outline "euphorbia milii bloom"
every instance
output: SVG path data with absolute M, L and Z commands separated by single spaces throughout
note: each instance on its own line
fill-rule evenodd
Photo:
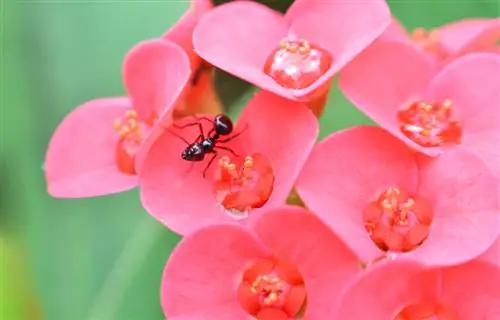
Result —
M 387 253 L 408 256 L 418 261 L 431 265 L 452 265 L 473 259 L 486 250 L 500 233 L 500 205 L 497 190 L 498 182 L 484 163 L 474 154 L 462 148 L 451 150 L 438 157 L 428 157 L 414 152 L 404 143 L 379 127 L 360 126 L 332 134 L 315 147 L 297 181 L 296 189 L 305 204 L 331 227 L 359 256 L 362 261 L 369 263 L 382 257 Z
M 500 268 L 494 265 L 475 260 L 464 264 L 448 267 L 427 268 L 413 261 L 394 261 L 386 262 L 369 269 L 359 277 L 343 296 L 337 314 L 330 319 L 355 320 L 363 319 L 378 320 L 410 320 L 433 319 L 453 320 L 466 319 L 498 319 L 500 312 Z
M 500 144 L 500 119 L 498 115 L 500 103 L 500 91 L 498 87 L 500 76 L 500 55 L 489 53 L 476 53 L 467 55 L 453 61 L 436 74 L 434 64 L 410 45 L 401 43 L 377 43 L 365 51 L 342 72 L 339 81 L 340 88 L 350 101 L 380 125 L 419 151 L 432 156 L 459 147 L 464 147 L 478 154 L 496 174 L 500 175 L 500 154 L 497 149 Z
M 162 37 L 171 41 L 181 46 L 188 55 L 190 59 L 191 68 L 193 72 L 188 86 L 184 93 L 183 97 L 175 107 L 174 112 L 174 118 L 178 118 L 198 113 L 203 113 L 216 114 L 222 111 L 222 105 L 214 87 L 213 80 L 213 68 L 204 62 L 194 51 L 192 38 L 194 29 L 200 20 L 208 11 L 212 9 L 213 5 L 211 0 L 191 0 L 190 8 L 186 12 Z
M 498 45 L 500 38 L 500 19 L 491 19 L 483 18 L 460 20 L 431 30 L 427 30 L 423 28 L 416 28 L 410 35 L 397 19 L 393 18 L 391 24 L 378 40 L 383 41 L 391 41 L 395 40 L 410 43 L 441 66 L 463 55 L 474 52 L 495 52 L 500 53 Z
M 137 171 L 144 156 L 153 140 L 151 133 L 157 131 L 155 127 L 157 117 L 169 113 L 181 95 L 190 77 L 189 58 L 180 47 L 166 40 L 158 39 L 142 42 L 128 53 L 124 63 L 124 82 L 128 97 L 103 98 L 89 101 L 78 107 L 67 116 L 58 127 L 52 137 L 48 147 L 45 165 L 48 192 L 55 197 L 68 198 L 89 197 L 116 193 L 135 187 L 138 183 Z
M 297 0 L 284 15 L 254 1 L 235 1 L 221 5 L 213 9 L 202 18 L 195 30 L 193 37 L 194 46 L 201 57 L 212 64 L 263 89 L 273 92 L 284 97 L 296 100 L 309 101 L 328 84 L 332 76 L 379 36 L 390 23 L 390 11 L 385 1 L 375 0 L 362 2 L 337 0 L 322 1 L 306 0 Z
M 183 159 L 183 151 L 194 141 L 201 141 L 199 128 L 197 122 L 201 124 L 205 138 L 214 126 L 211 120 L 213 116 L 187 118 L 177 121 L 158 138 L 150 150 L 140 173 L 141 191 L 141 200 L 147 211 L 173 231 L 184 235 L 203 226 L 219 223 L 247 223 L 255 218 L 264 207 L 273 207 L 284 203 L 301 169 L 314 145 L 318 132 L 317 121 L 305 105 L 285 99 L 268 92 L 261 91 L 246 106 L 237 124 L 230 135 L 220 136 L 216 143 L 215 153 L 207 153 L 202 162 L 190 162 Z
M 171 255 L 164 270 L 161 291 L 161 301 L 166 318 L 173 320 L 203 319 L 208 320 L 229 320 L 242 319 L 281 320 L 294 319 L 299 314 L 303 314 L 303 319 L 318 320 L 333 319 L 334 307 L 347 283 L 357 275 L 361 270 L 354 254 L 311 213 L 299 207 L 286 206 L 270 210 L 260 217 L 250 229 L 234 225 L 216 225 L 203 228 L 183 238 Z

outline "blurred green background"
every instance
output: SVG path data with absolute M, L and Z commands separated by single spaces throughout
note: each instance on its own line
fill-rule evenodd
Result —
M 164 319 L 159 304 L 159 285 L 163 266 L 178 238 L 155 222 L 141 207 L 137 191 L 93 199 L 61 200 L 52 199 L 46 193 L 42 167 L 46 146 L 55 127 L 70 110 L 85 101 L 98 97 L 121 95 L 124 91 L 120 79 L 122 58 L 128 49 L 141 40 L 158 36 L 171 26 L 189 5 L 188 0 L 144 1 L 66 1 L 60 0 L 38 1 L 0 0 L 1 44 L 1 130 L 0 177 L 1 181 L 0 208 L 0 320 L 37 319 L 60 320 L 147 320 Z M 433 27 L 467 17 L 499 17 L 498 1 L 462 0 L 395 0 L 389 2 L 394 13 L 408 27 Z M 321 121 L 321 136 L 342 128 L 369 121 L 357 111 L 334 88 L 326 113 Z M 233 114 L 237 114 L 251 94 L 236 97 L 227 76 L 221 75 L 220 88 Z

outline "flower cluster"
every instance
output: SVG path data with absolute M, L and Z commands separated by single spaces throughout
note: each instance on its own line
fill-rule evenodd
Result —
M 161 302 L 166 317 L 173 320 L 298 319 L 386 320 L 421 319 L 497 319 L 500 315 L 500 102 L 500 19 L 480 19 L 459 21 L 428 32 L 419 28 L 410 35 L 391 13 L 385 1 L 296 0 L 284 15 L 253 1 L 233 1 L 215 7 L 209 0 L 194 0 L 185 15 L 161 37 L 139 43 L 125 57 L 122 69 L 126 96 L 92 100 L 73 110 L 56 130 L 47 150 L 46 173 L 48 191 L 53 197 L 68 198 L 100 196 L 139 187 L 142 204 L 152 216 L 183 238 L 168 259 L 162 279 Z M 320 117 L 334 76 L 338 74 L 338 85 L 345 96 L 379 126 L 356 126 L 331 134 L 317 144 Z M 260 88 L 235 123 L 224 113 L 214 90 L 211 73 L 217 67 Z

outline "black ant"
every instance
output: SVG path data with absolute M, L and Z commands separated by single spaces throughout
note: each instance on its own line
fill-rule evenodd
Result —
M 221 146 L 218 144 L 229 142 L 241 134 L 244 130 L 232 136 L 222 140 L 220 140 L 221 136 L 229 136 L 233 131 L 233 122 L 229 117 L 223 114 L 220 114 L 215 116 L 213 120 L 206 117 L 198 117 L 197 120 L 202 120 L 209 121 L 213 126 L 206 137 L 204 134 L 202 125 L 199 121 L 181 126 L 173 125 L 177 128 L 181 129 L 193 126 L 198 126 L 200 133 L 194 142 L 190 142 L 182 136 L 170 131 L 173 134 L 185 142 L 187 146 L 183 151 L 181 155 L 182 159 L 191 162 L 200 162 L 204 160 L 206 155 L 209 153 L 213 154 L 212 158 L 209 161 L 203 173 L 203 177 L 205 178 L 207 171 L 217 156 L 218 154 L 216 149 L 225 150 L 230 152 L 235 156 L 240 157 L 233 150 L 227 147 Z

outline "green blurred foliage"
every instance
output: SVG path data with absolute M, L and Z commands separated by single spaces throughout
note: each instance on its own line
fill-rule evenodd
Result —
M 159 304 L 159 287 L 163 266 L 178 238 L 153 220 L 141 207 L 137 190 L 109 197 L 73 200 L 55 200 L 46 194 L 42 165 L 47 144 L 54 129 L 68 112 L 83 102 L 98 97 L 124 94 L 120 77 L 122 56 L 137 42 L 160 35 L 173 24 L 189 5 L 188 1 L 108 1 L 32 0 L 3 2 L 0 8 L 2 28 L 1 102 L 2 140 L 0 177 L 2 181 L 0 215 L 3 233 L 7 222 L 18 241 L 14 255 L 22 258 L 26 267 L 7 270 L 5 264 L 0 264 L 2 279 L 9 277 L 9 286 L 27 289 L 17 291 L 16 303 L 5 294 L 0 295 L 0 316 L 8 320 L 27 319 L 25 315 L 6 312 L 6 306 L 13 307 L 29 303 L 35 294 L 44 319 L 55 320 L 114 320 L 164 319 Z M 456 1 L 438 0 L 406 1 L 389 1 L 395 15 L 411 28 L 419 26 L 432 27 L 467 17 L 498 17 L 497 1 Z M 345 100 L 334 85 L 325 114 L 321 120 L 321 137 L 340 129 L 370 121 Z M 244 81 L 235 81 L 225 73 L 218 76 L 218 87 L 227 106 L 231 108 L 231 114 L 237 116 L 254 91 L 245 89 Z M 279 0 L 264 2 L 268 5 L 284 5 Z M 2 247 L 0 253 L 2 261 L 9 259 Z M 35 279 L 28 284 L 21 279 Z M 6 282 L 1 282 L 2 289 L 6 289 Z M 20 277 L 10 277 L 11 273 Z

